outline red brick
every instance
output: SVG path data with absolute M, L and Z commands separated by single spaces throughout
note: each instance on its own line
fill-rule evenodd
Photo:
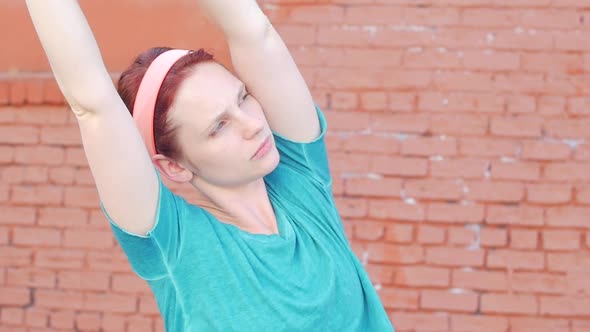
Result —
M 75 322 L 75 313 L 72 311 L 59 311 L 50 313 L 50 326 L 55 328 L 70 329 L 74 328 Z
M 430 121 L 428 116 L 424 114 L 403 113 L 391 114 L 374 113 L 372 116 L 372 122 L 371 129 L 378 133 L 388 133 L 386 134 L 397 133 L 422 134 L 426 133 L 430 125 Z
M 15 152 L 15 160 L 17 164 L 32 165 L 48 165 L 53 166 L 62 164 L 64 160 L 64 152 L 63 148 L 58 147 L 38 146 L 17 146 Z
M 369 263 L 364 266 L 372 282 L 378 284 L 392 284 L 393 278 L 397 270 L 393 267 L 388 265 L 374 264 Z
M 126 256 L 118 247 L 117 250 L 112 250 L 90 251 L 87 252 L 87 264 L 89 269 L 97 271 L 107 271 L 112 273 L 116 272 L 133 273 L 133 272 Z
M 48 289 L 39 289 L 35 291 L 35 305 L 42 308 L 55 309 L 66 309 L 79 310 L 82 306 L 84 295 L 83 293 L 75 292 L 67 292 L 58 290 Z
M 0 227 L 0 243 L 1 245 L 5 245 L 8 244 L 9 241 L 10 231 L 8 227 Z M 3 284 L 2 272 L 1 274 L 0 272 L 0 284 Z
M 10 246 L 0 246 L 0 265 L 4 266 L 15 267 L 23 267 L 30 266 L 32 261 L 32 257 L 33 253 L 31 249 L 27 248 L 18 248 Z
M 387 93 L 381 92 L 365 92 L 360 95 L 360 104 L 362 109 L 369 111 L 384 111 L 388 108 L 389 102 Z
M 443 268 L 438 268 L 423 266 L 406 266 L 398 269 L 395 273 L 394 284 L 406 287 L 446 287 L 450 285 L 450 270 Z
M 64 201 L 67 206 L 79 207 L 92 208 L 99 206 L 99 198 L 97 190 L 94 186 L 76 186 L 74 187 L 66 187 L 65 190 Z
M 47 167 L 43 166 L 10 166 L 5 168 L 2 174 L 1 180 L 6 183 L 23 184 L 44 184 L 48 182 L 48 178 L 49 171 Z
M 345 218 L 348 217 L 363 217 L 367 216 L 368 210 L 368 205 L 366 199 L 342 198 L 337 198 L 335 201 L 336 205 L 341 216 Z
M 101 313 L 77 313 L 75 320 L 75 325 L 77 329 L 85 331 L 99 331 L 101 326 Z
M 467 199 L 488 202 L 518 202 L 522 200 L 524 195 L 524 187 L 521 183 L 494 181 L 496 182 L 480 181 L 478 182 L 472 181 L 466 184 L 467 190 L 468 190 L 466 194 Z
M 490 129 L 492 134 L 500 136 L 519 137 L 540 137 L 543 123 L 543 119 L 539 117 L 527 116 L 513 116 L 509 117 L 503 116 L 505 117 L 492 117 Z
M 370 165 L 370 155 L 359 154 L 331 153 L 330 156 L 330 166 L 332 172 L 344 172 L 348 173 L 352 172 L 359 173 L 368 173 Z
M 457 292 L 437 290 L 422 290 L 421 295 L 420 308 L 428 309 L 463 312 L 476 312 L 478 305 L 478 295 L 474 293 Z
M 64 163 L 69 166 L 79 166 L 88 167 L 88 162 L 85 155 L 84 151 L 82 148 L 74 147 L 67 147 L 65 150 L 65 158 Z
M 34 327 L 39 327 L 44 328 L 48 327 L 49 311 L 44 309 L 41 309 L 36 307 L 32 307 L 25 310 L 25 321 L 27 326 Z
M 508 283 L 507 274 L 503 272 L 468 270 L 454 270 L 452 274 L 452 282 L 451 286 L 455 288 L 459 288 L 480 291 L 503 291 L 507 289 L 509 284 Z
M 412 47 L 410 46 L 423 47 L 433 45 L 432 40 L 434 36 L 431 31 L 423 30 L 393 30 L 387 29 L 379 31 L 372 40 L 373 44 L 378 47 Z
M 449 156 L 457 155 L 457 140 L 443 136 L 441 137 L 418 137 L 409 139 L 402 141 L 401 150 L 401 154 L 412 156 L 430 156 L 434 155 Z
M 508 97 L 506 101 L 506 107 L 508 113 L 531 113 L 536 111 L 537 107 L 536 102 L 536 98 L 533 96 L 514 95 Z
M 422 69 L 428 68 L 429 69 L 438 69 L 442 68 L 449 69 L 456 69 L 461 67 L 461 56 L 459 52 L 453 52 L 443 48 L 432 49 L 416 48 L 410 48 L 404 52 L 402 62 L 404 67 Z
M 21 225 L 30 225 L 35 223 L 36 212 L 35 208 L 10 205 L 0 206 L 2 213 L 0 213 L 0 224 Z
M 378 243 L 368 243 L 368 258 L 369 262 L 380 263 L 421 263 L 424 259 L 424 248 L 417 246 L 410 246 L 394 245 Z
M 457 246 L 457 245 L 462 246 L 470 246 L 475 244 L 477 239 L 476 240 L 477 235 L 474 229 L 454 227 L 448 229 L 449 236 L 448 239 L 449 244 Z
M 573 252 L 571 253 L 547 253 L 547 262 L 548 270 L 552 271 L 567 272 L 575 271 L 582 272 L 590 272 L 590 255 L 584 252 Z
M 85 258 L 85 253 L 81 251 L 70 250 L 62 249 L 44 249 L 44 250 L 36 252 L 35 258 L 34 265 L 38 267 L 44 267 L 58 269 L 78 269 L 83 267 Z
M 393 137 L 369 135 L 355 135 L 342 138 L 342 147 L 344 151 L 349 152 L 375 153 L 384 154 L 392 154 L 400 152 L 400 144 L 398 140 Z
M 517 249 L 538 249 L 538 243 L 539 233 L 533 230 L 515 229 L 510 229 L 510 248 Z
M 481 92 L 488 92 L 494 89 L 494 82 L 493 75 L 490 73 L 455 71 L 441 71 L 434 72 L 433 78 L 434 87 L 439 90 L 446 91 L 456 91 Z
M 455 180 L 406 180 L 404 187 L 405 196 L 409 197 L 421 199 L 444 200 L 458 200 L 463 197 L 463 185 Z
M 302 25 L 297 28 L 304 31 L 286 31 L 284 26 L 280 31 L 283 39 L 288 40 L 287 37 L 291 36 L 292 41 L 288 44 L 307 45 L 313 43 L 317 40 L 317 44 L 324 46 L 342 46 L 367 47 L 371 38 L 371 31 L 357 26 L 338 26 L 320 26 L 317 28 L 317 39 L 314 33 L 316 29 L 310 26 L 307 31 L 303 29 Z M 295 38 L 295 32 L 303 37 Z M 294 25 L 290 28 L 294 30 Z
M 21 124 L 28 124 L 45 126 L 50 125 L 63 125 L 67 123 L 69 113 L 68 109 L 61 107 L 55 107 L 40 106 L 36 107 L 19 108 L 15 115 L 15 122 Z M 80 135 L 78 130 L 78 136 Z
M 528 293 L 541 293 L 564 294 L 568 289 L 568 281 L 566 276 L 537 273 L 531 273 L 517 272 L 511 274 L 510 281 L 510 286 L 513 291 Z
M 19 106 L 25 104 L 26 100 L 26 85 L 24 80 L 20 79 L 11 82 L 9 90 L 10 104 Z
M 128 321 L 127 330 L 129 332 L 149 332 L 153 331 L 153 324 L 151 319 L 146 317 L 135 316 L 131 316 Z
M 5 307 L 0 309 L 0 322 L 9 326 L 15 326 L 21 325 L 24 321 L 24 310 L 21 308 Z
M 110 274 L 105 272 L 83 271 L 60 271 L 58 275 L 58 288 L 69 290 L 80 290 L 105 291 L 109 289 L 110 283 Z
M 425 158 L 421 158 L 399 157 L 375 156 L 370 161 L 370 171 L 378 174 L 400 176 L 422 176 L 427 174 L 428 162 Z
M 430 160 L 430 172 L 433 177 L 454 178 L 482 179 L 485 177 L 489 167 L 490 162 L 485 160 L 469 158 L 451 159 L 445 158 L 438 160 Z
M 113 332 L 117 331 L 118 332 L 126 332 L 126 323 L 125 316 L 121 315 L 117 315 L 109 313 L 104 313 L 103 315 L 102 324 L 102 328 L 106 331 Z
M 590 181 L 590 171 L 588 171 L 590 167 L 590 163 L 566 163 L 556 163 L 545 165 L 544 170 L 544 178 L 548 180 L 563 181 L 581 181 L 586 182 Z
M 147 295 L 145 296 L 140 296 L 139 301 L 139 312 L 151 315 L 158 315 L 161 313 L 160 312 L 158 308 L 157 303 L 153 295 Z
M 589 161 L 590 159 L 590 144 L 582 144 L 580 145 L 579 145 L 575 148 L 574 157 L 573 159 L 579 161 Z
M 14 125 L 0 125 L 0 144 L 39 144 L 39 129 L 35 127 L 30 126 Z
M 369 203 L 368 213 L 369 217 L 384 219 L 392 219 L 406 221 L 423 221 L 425 218 L 425 207 L 421 205 L 404 203 L 404 202 L 384 200 L 371 200 Z
M 25 268 L 7 268 L 7 274 L 6 281 L 7 285 L 20 286 L 24 286 L 38 288 L 54 288 L 56 284 L 56 275 L 55 271 L 27 267 Z
M 451 330 L 455 332 L 470 332 L 474 331 L 485 332 L 504 332 L 508 331 L 508 318 L 504 317 L 484 316 L 460 315 L 453 315 L 451 318 Z
M 281 35 L 288 45 L 309 45 L 313 44 L 316 40 L 316 33 L 315 29 L 311 26 L 302 25 L 294 24 L 275 24 L 275 28 L 278 32 Z M 318 37 L 322 44 L 327 44 L 323 39 L 324 38 L 321 33 Z M 327 32 L 323 32 L 324 34 Z
M 413 111 L 416 107 L 416 99 L 417 99 L 416 95 L 412 93 L 401 92 L 388 93 L 390 105 L 389 109 L 394 112 L 409 112 Z M 422 129 L 421 126 L 424 126 L 424 122 L 418 121 L 416 125 L 416 129 Z M 415 123 L 409 123 L 414 124 Z
M 58 205 L 62 204 L 63 200 L 63 191 L 61 187 L 47 185 L 25 186 L 13 186 L 12 191 L 11 199 L 14 203 L 33 204 Z
M 558 53 L 554 52 L 548 53 L 538 53 L 527 53 L 523 54 L 522 63 L 523 64 L 522 68 L 527 71 L 542 72 L 548 73 L 554 75 L 566 75 L 583 71 L 583 60 L 581 55 L 577 54 Z
M 17 245 L 40 247 L 53 246 L 58 246 L 61 244 L 62 238 L 61 232 L 59 230 L 48 228 L 41 228 L 37 227 L 33 228 L 29 227 L 15 227 L 13 230 L 13 243 Z
M 474 135 L 484 135 L 487 131 L 489 120 L 487 116 L 467 114 L 433 114 L 431 117 L 431 132 L 436 135 L 463 135 L 467 136 Z
M 40 134 L 40 140 L 42 144 L 52 145 L 69 146 L 79 146 L 82 144 L 81 140 L 80 131 L 78 127 L 70 126 L 59 126 L 57 127 L 42 127 Z
M 570 324 L 569 320 L 565 319 L 552 319 L 537 317 L 533 318 L 519 317 L 510 317 L 510 325 L 513 331 L 518 332 L 532 331 L 539 332 L 570 332 Z
M 521 21 L 522 12 L 519 10 L 508 10 L 504 8 L 499 9 L 493 8 L 468 8 L 463 10 L 462 21 L 463 25 L 478 27 L 512 27 L 518 25 Z
M 13 146 L 0 146 L 0 165 L 7 164 L 11 164 L 14 162 L 15 156 L 15 150 Z
M 545 132 L 548 137 L 557 138 L 586 139 L 590 137 L 590 133 L 587 129 L 590 125 L 590 119 L 581 118 L 579 119 L 549 119 L 545 120 L 544 124 Z
M 436 227 L 425 225 L 419 225 L 418 230 L 417 239 L 419 243 L 426 244 L 440 244 L 445 242 L 445 228 Z
M 565 112 L 566 105 L 566 101 L 564 97 L 558 96 L 541 96 L 539 99 L 538 113 L 545 115 L 550 115 L 561 114 Z
M 456 248 L 434 247 L 426 249 L 426 263 L 444 266 L 470 266 L 472 267 L 483 266 L 484 262 L 484 252 L 481 250 L 475 250 Z
M 569 206 L 560 207 L 548 208 L 546 211 L 546 224 L 551 226 L 562 227 L 583 227 L 587 228 L 590 227 L 590 223 L 588 221 L 588 217 L 590 214 L 590 208 L 579 207 Z
M 535 183 L 531 183 L 526 185 L 527 195 L 527 201 L 532 203 L 547 204 L 558 204 L 567 203 L 572 200 L 572 185 L 552 184 L 547 184 L 543 183 L 539 184 Z
M 391 322 L 395 322 L 395 327 L 396 331 L 411 331 L 436 332 L 449 331 L 449 318 L 447 313 L 442 312 L 430 313 L 408 312 L 395 312 L 390 315 Z
M 497 250 L 493 251 L 489 251 L 487 255 L 487 268 L 505 268 L 511 270 L 542 270 L 545 266 L 544 254 L 540 252 L 520 251 L 510 250 Z
M 400 197 L 402 190 L 402 181 L 399 179 L 391 179 L 387 178 L 377 179 L 355 178 L 345 179 L 345 193 L 349 195 L 357 195 L 383 197 Z
M 553 33 L 546 31 L 536 30 L 533 32 L 522 29 L 513 29 L 509 30 L 495 31 L 494 36 L 493 45 L 498 48 L 501 49 L 536 50 L 549 50 L 553 49 Z
M 516 141 L 512 140 L 496 138 L 492 139 L 482 138 L 461 138 L 459 145 L 460 153 L 471 156 L 492 157 L 512 157 L 516 156 L 519 149 L 519 145 Z
M 88 219 L 88 212 L 82 209 L 78 208 L 49 207 L 48 207 L 39 209 L 39 213 L 37 221 L 39 225 L 47 226 L 60 227 L 79 227 L 85 224 Z
M 378 223 L 372 222 L 359 222 L 354 225 L 354 234 L 355 238 L 362 240 L 366 240 L 373 241 L 380 240 L 384 237 L 385 229 L 384 225 Z
M 330 127 L 336 130 L 341 131 L 363 131 L 367 129 L 370 125 L 369 118 L 369 114 L 365 113 L 355 112 L 349 112 L 340 111 L 336 112 L 331 112 L 327 114 L 327 120 L 330 124 Z
M 550 83 L 543 80 L 545 74 L 526 74 L 513 72 L 515 73 L 503 74 L 494 75 L 494 85 L 492 89 L 508 93 L 534 94 L 545 93 L 549 91 L 557 93 L 558 92 L 554 90 L 563 89 L 563 81 L 561 87 L 557 84 L 561 82 L 550 82 L 553 83 L 552 87 Z M 536 121 L 534 116 L 521 116 L 517 117 L 522 122 L 525 118 L 529 118 L 534 121 Z M 530 130 L 537 128 L 533 125 L 531 125 L 526 128 Z M 508 135 L 510 133 L 503 133 Z
M 495 94 L 486 92 L 450 92 L 446 93 L 440 92 L 424 92 L 419 95 L 419 104 L 418 106 L 420 110 L 429 111 L 460 112 L 473 112 L 500 113 L 504 111 L 506 103 L 506 97 Z
M 507 180 L 516 180 L 531 181 L 540 179 L 541 170 L 541 166 L 537 163 L 525 162 L 512 162 L 496 161 L 492 161 L 491 166 L 491 175 L 492 179 Z
M 383 304 L 386 309 L 418 309 L 419 301 L 419 292 L 415 290 L 404 289 L 398 288 L 392 288 L 386 287 L 378 290 L 378 294 Z
M 588 305 L 589 298 L 587 294 L 584 296 L 562 296 L 558 297 L 542 296 L 540 298 L 540 306 L 539 313 L 542 315 L 565 316 L 581 316 L 588 317 L 590 314 L 590 308 Z
M 542 233 L 543 244 L 543 248 L 547 250 L 575 250 L 580 249 L 581 243 L 582 235 L 579 231 L 559 230 L 544 230 Z
M 31 293 L 29 288 L 19 287 L 10 287 L 2 286 L 0 289 L 0 307 L 9 306 L 25 306 L 31 304 Z
M 45 103 L 52 105 L 61 105 L 65 103 L 65 99 L 59 88 L 56 81 L 53 79 L 49 79 L 45 81 L 43 89 L 43 98 Z
M 9 103 L 9 90 L 10 92 L 9 82 L 4 81 L 0 81 L 0 105 L 8 105 Z
M 482 228 L 480 234 L 480 242 L 482 246 L 487 247 L 505 247 L 508 242 L 508 234 L 507 230 L 503 229 Z
M 488 50 L 481 51 L 477 50 L 478 51 L 468 51 L 464 52 L 463 64 L 468 69 L 474 70 L 495 71 L 511 71 L 518 70 L 521 65 L 521 58 L 519 54 L 515 52 L 508 52 Z
M 114 237 L 111 231 L 88 230 L 84 230 L 66 229 L 64 232 L 64 238 L 63 243 L 64 247 L 81 248 L 106 249 L 114 247 Z
M 389 242 L 400 243 L 408 243 L 412 241 L 413 239 L 414 226 L 408 225 L 394 224 L 396 225 L 388 225 L 386 229 L 385 241 Z
M 523 225 L 526 226 L 539 226 L 543 225 L 543 210 L 538 207 L 521 205 L 517 206 L 489 205 L 487 209 L 486 219 L 486 223 L 491 224 Z
M 481 310 L 483 313 L 496 314 L 526 314 L 533 315 L 537 313 L 538 305 L 536 298 L 534 296 L 526 295 L 515 295 L 493 294 L 482 294 L 481 299 Z
M 436 203 L 430 203 L 427 207 L 427 220 L 432 222 L 455 223 L 481 223 L 484 218 L 484 208 L 482 205 L 472 204 Z
M 344 8 L 335 6 L 321 5 L 305 6 L 301 5 L 292 8 L 289 12 L 289 21 L 296 23 L 316 23 L 320 22 L 339 23 L 344 21 Z M 353 23 L 348 20 L 348 15 L 346 22 Z
M 86 310 L 109 312 L 116 313 L 134 313 L 137 309 L 137 300 L 135 296 L 129 295 L 104 294 L 85 293 L 83 308 Z
M 575 190 L 576 192 L 575 197 L 576 195 L 576 201 L 583 204 L 590 204 L 590 186 L 578 185 L 580 186 L 576 186 Z

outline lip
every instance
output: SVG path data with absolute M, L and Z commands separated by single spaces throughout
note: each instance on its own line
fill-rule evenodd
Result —
M 260 145 L 256 151 L 253 155 L 251 159 L 254 160 L 262 158 L 263 156 L 267 154 L 270 149 L 271 139 L 270 134 Z

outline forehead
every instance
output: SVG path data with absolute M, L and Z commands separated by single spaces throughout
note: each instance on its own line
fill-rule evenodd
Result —
M 198 118 L 202 128 L 202 125 L 215 117 L 218 113 L 223 111 L 232 100 L 236 98 L 236 92 L 239 88 L 241 83 L 234 75 L 218 63 L 212 62 L 201 63 L 192 68 L 187 76 L 179 86 L 173 103 L 171 106 L 171 112 L 174 118 L 183 125 L 187 124 L 188 118 L 193 119 Z

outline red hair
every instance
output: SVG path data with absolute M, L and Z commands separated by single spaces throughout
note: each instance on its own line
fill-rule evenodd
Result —
M 177 91 L 180 84 L 188 74 L 193 67 L 202 62 L 215 61 L 214 56 L 201 49 L 200 50 L 189 53 L 178 60 L 171 68 L 163 82 L 157 96 L 154 113 L 154 119 L 153 123 L 154 137 L 157 152 L 173 159 L 177 159 L 181 156 L 181 152 L 177 142 L 175 133 L 177 128 L 172 126 L 168 120 L 167 116 L 169 109 L 173 102 Z M 148 50 L 138 55 L 131 65 L 120 76 L 117 87 L 118 93 L 129 110 L 133 115 L 133 107 L 140 84 L 149 66 L 156 57 L 165 52 L 172 49 L 165 47 L 155 47 Z

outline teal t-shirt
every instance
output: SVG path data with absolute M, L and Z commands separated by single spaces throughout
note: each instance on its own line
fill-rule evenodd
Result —
M 277 218 L 279 234 L 267 235 L 249 233 L 229 224 L 222 223 L 205 210 L 189 203 L 169 190 L 160 180 L 159 204 L 154 228 L 144 237 L 130 234 L 118 227 L 103 208 L 104 213 L 110 221 L 116 237 L 136 273 L 148 282 L 154 294 L 167 331 L 256 331 L 323 331 L 394 331 L 380 300 L 366 272 L 350 248 L 334 203 L 325 142 L 326 121 L 320 109 L 316 107 L 322 128 L 321 135 L 312 143 L 295 143 L 274 133 L 276 145 L 280 155 L 280 162 L 276 169 L 264 178 L 271 203 Z

